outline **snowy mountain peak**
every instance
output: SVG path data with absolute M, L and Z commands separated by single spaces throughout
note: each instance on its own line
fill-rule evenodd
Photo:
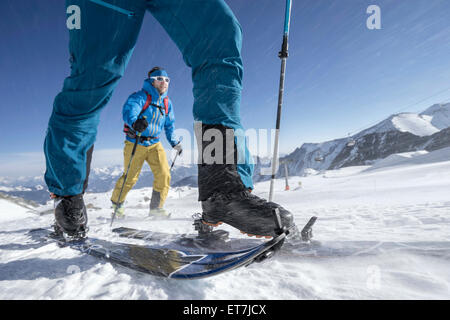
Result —
M 448 112 L 450 113 L 450 102 L 448 103 L 438 103 L 431 106 L 419 114 L 431 115 L 434 115 L 435 113 Z
M 447 104 L 440 103 L 442 104 L 435 104 L 430 107 L 420 114 L 421 116 L 430 117 L 431 117 L 430 122 L 432 125 L 440 130 L 450 127 L 450 103 L 445 103 Z
M 421 137 L 425 136 L 429 136 L 441 130 L 437 128 L 431 123 L 432 117 L 425 115 L 420 115 L 413 113 L 401 113 L 391 118 L 391 121 L 394 127 L 401 132 L 408 132 Z
M 438 132 L 443 129 L 450 127 L 450 103 L 445 104 L 435 104 L 419 114 L 410 112 L 399 113 L 391 116 L 377 124 L 355 135 L 355 138 L 374 133 L 383 133 L 393 131 L 407 132 L 420 137 L 429 136 Z

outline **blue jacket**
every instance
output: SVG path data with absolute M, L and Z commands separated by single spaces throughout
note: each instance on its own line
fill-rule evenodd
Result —
M 139 142 L 140 145 L 149 146 L 159 142 L 162 131 L 164 129 L 167 139 L 172 147 L 178 144 L 179 142 L 174 133 L 175 127 L 174 128 L 175 118 L 171 101 L 169 98 L 168 109 L 168 115 L 165 114 L 164 98 L 167 97 L 167 92 L 161 95 L 155 87 L 153 87 L 149 79 L 144 80 L 143 89 L 129 96 L 123 108 L 123 121 L 131 128 L 134 123 L 141 112 L 147 100 L 147 92 L 152 96 L 152 104 L 155 104 L 161 107 L 161 109 L 151 105 L 144 111 L 141 117 L 146 116 L 149 124 L 148 128 L 142 132 L 142 136 L 146 137 L 150 136 L 155 138 L 149 141 Z M 127 135 L 126 139 L 134 144 L 136 139 L 129 138 Z M 160 110 L 162 110 L 162 115 Z

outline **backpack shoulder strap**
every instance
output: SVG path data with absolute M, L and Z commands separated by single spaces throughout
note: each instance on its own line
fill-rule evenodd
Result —
M 146 102 L 139 116 L 143 114 L 142 113 L 150 106 L 152 100 L 152 96 L 147 92 L 145 92 L 147 96 Z
M 165 114 L 168 115 L 169 102 L 169 98 L 166 96 L 163 101 L 164 102 L 165 110 Z

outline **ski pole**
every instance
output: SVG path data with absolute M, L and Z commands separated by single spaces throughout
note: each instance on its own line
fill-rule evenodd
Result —
M 173 161 L 171 165 L 170 169 L 171 171 L 173 167 L 177 158 L 180 153 L 178 152 L 177 152 Z
M 272 164 L 272 171 L 270 187 L 269 200 L 271 202 L 273 198 L 273 194 L 274 182 L 276 173 L 278 165 L 278 152 L 281 112 L 283 100 L 284 86 L 286 64 L 286 60 L 288 56 L 288 41 L 290 21 L 292 0 L 286 0 L 285 21 L 284 28 L 284 32 L 282 46 L 281 50 L 278 55 L 281 60 L 281 66 L 280 79 L 279 90 L 278 105 L 275 137 L 274 150 Z
M 136 140 L 133 147 L 129 163 L 125 174 L 124 179 L 119 195 L 117 202 L 120 203 L 120 199 L 124 188 L 125 183 L 127 179 L 128 174 L 134 155 L 139 141 L 140 139 L 141 133 L 140 131 L 137 135 Z M 110 227 L 112 227 L 114 221 L 116 216 L 117 211 L 119 207 L 119 205 L 117 205 L 114 211 L 111 221 Z M 146 118 L 145 115 L 144 118 Z

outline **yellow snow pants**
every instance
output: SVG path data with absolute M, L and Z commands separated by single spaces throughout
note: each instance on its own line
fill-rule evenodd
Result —
M 126 196 L 138 180 L 144 161 L 148 163 L 154 176 L 153 189 L 160 193 L 160 202 L 158 207 L 162 208 L 166 199 L 169 190 L 171 177 L 170 170 L 165 151 L 160 142 L 159 142 L 150 146 L 143 146 L 138 144 L 126 179 L 120 199 L 118 199 L 123 182 L 124 184 L 125 172 L 116 183 L 111 199 L 114 203 L 121 203 L 125 200 Z M 134 144 L 128 141 L 125 141 L 124 154 L 124 171 L 126 171 L 129 163 Z

